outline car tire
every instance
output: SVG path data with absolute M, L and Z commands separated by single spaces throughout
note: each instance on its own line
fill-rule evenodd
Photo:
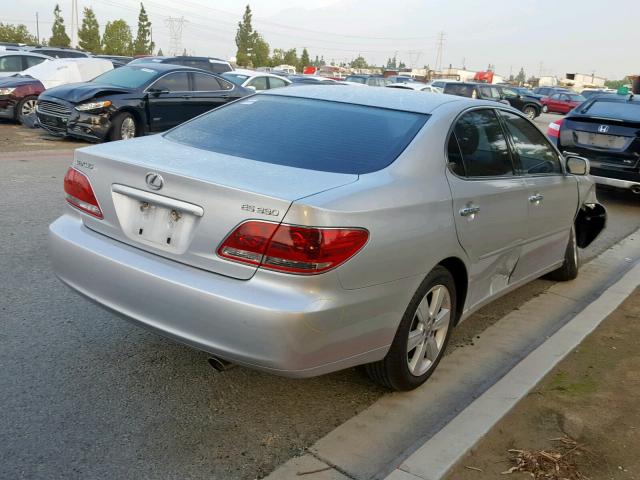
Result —
M 37 100 L 37 96 L 27 96 L 22 99 L 16 106 L 15 118 L 19 123 L 23 124 L 26 117 L 31 114 L 35 114 L 35 107 Z
M 549 111 L 548 106 L 546 105 L 544 105 L 542 109 L 543 114 L 544 113 L 548 113 Z
M 446 349 L 457 315 L 455 282 L 450 272 L 442 266 L 436 266 L 423 281 L 411 300 L 403 316 L 391 346 L 384 359 L 364 366 L 365 371 L 372 380 L 386 388 L 399 391 L 411 390 L 423 384 L 431 375 L 436 368 Z
M 572 227 L 568 244 L 565 253 L 564 262 L 562 266 L 556 270 L 550 272 L 547 276 L 548 279 L 556 281 L 569 281 L 577 278 L 579 269 L 579 256 L 577 242 L 575 232 L 575 228 Z
M 528 106 L 524 107 L 523 112 L 528 119 L 533 120 L 538 116 L 538 111 L 535 107 L 531 106 Z
M 109 139 L 113 141 L 130 139 L 138 136 L 139 132 L 138 125 L 135 118 L 131 113 L 125 112 L 118 113 L 112 118 Z

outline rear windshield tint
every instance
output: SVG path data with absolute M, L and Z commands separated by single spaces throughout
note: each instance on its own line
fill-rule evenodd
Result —
M 255 95 L 210 112 L 172 130 L 164 135 L 170 140 L 201 149 L 269 163 L 313 170 L 353 174 L 363 174 L 379 170 L 391 164 L 407 146 L 427 120 L 429 115 L 328 101 L 270 95 Z
M 615 102 L 597 99 L 589 106 L 587 106 L 586 111 L 580 110 L 579 114 L 585 114 L 590 116 L 606 118 L 623 120 L 627 121 L 640 122 L 640 102 Z

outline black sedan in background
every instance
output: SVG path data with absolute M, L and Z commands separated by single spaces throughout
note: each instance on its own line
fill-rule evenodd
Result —
M 95 142 L 126 139 L 169 129 L 205 112 L 254 92 L 236 85 L 215 74 L 192 68 L 168 64 L 153 63 L 129 65 L 107 72 L 88 82 L 65 85 L 47 90 L 39 96 L 36 108 L 39 125 L 53 135 L 75 137 Z
M 591 166 L 591 174 L 597 184 L 630 190 L 640 195 L 640 96 L 626 95 L 606 95 L 593 97 L 572 110 L 560 123 L 558 139 L 558 146 L 561 151 L 567 151 L 588 158 Z

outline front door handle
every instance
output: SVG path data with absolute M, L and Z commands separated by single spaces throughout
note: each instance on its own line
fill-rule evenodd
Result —
M 529 202 L 535 204 L 541 203 L 539 202 L 542 201 L 544 197 L 542 194 L 536 193 L 538 194 L 533 195 L 529 197 Z
M 476 206 L 468 206 L 463 208 L 459 210 L 459 212 L 461 216 L 466 217 L 471 217 L 478 213 L 480 211 L 480 207 Z

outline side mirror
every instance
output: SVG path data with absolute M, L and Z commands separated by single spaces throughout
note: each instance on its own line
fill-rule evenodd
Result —
M 582 157 L 572 154 L 567 154 L 565 153 L 567 172 L 573 175 L 579 175 L 581 176 L 590 174 L 590 167 L 589 162 L 586 158 Z
M 258 91 L 257 90 L 255 86 L 248 86 L 244 87 L 254 92 Z

